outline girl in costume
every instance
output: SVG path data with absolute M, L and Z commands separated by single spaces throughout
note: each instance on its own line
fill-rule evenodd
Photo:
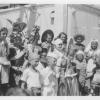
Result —
M 77 78 L 76 65 L 76 63 L 74 61 L 74 57 L 75 53 L 74 50 L 71 50 L 69 53 L 67 60 L 67 68 L 65 74 L 65 78 L 66 90 L 67 94 L 65 95 L 70 96 L 79 96 L 80 95 L 79 92 L 79 86 Z
M 86 68 L 87 66 L 84 53 L 83 51 L 78 51 L 76 54 L 76 56 L 74 62 L 76 65 L 77 79 L 78 77 L 79 85 L 80 95 L 86 95 L 87 94 L 85 90 L 86 76 Z
M 39 63 L 40 57 L 38 54 L 34 54 L 28 57 L 29 63 L 29 67 L 25 69 L 21 78 L 22 84 L 21 86 L 24 90 L 26 88 L 28 90 L 34 95 L 36 96 L 37 94 L 37 96 L 40 95 L 41 95 L 41 86 L 42 82 L 41 81 L 41 77 L 39 71 L 35 68 L 37 67 Z M 26 83 L 26 87 L 25 85 Z
M 57 96 L 58 86 L 58 82 L 56 76 L 55 68 L 57 60 L 57 57 L 54 53 L 50 52 L 49 52 L 47 56 L 48 65 L 44 70 L 42 75 L 43 79 L 43 84 L 42 95 L 45 96 Z
M 92 72 L 93 72 L 92 77 L 91 86 L 91 88 L 92 86 L 91 91 L 94 95 L 99 96 L 100 94 L 100 50 L 97 50 L 96 54 L 95 55 L 95 62 L 96 66 Z
M 88 88 L 90 95 L 91 93 L 90 89 L 91 91 L 91 83 L 93 76 L 93 71 L 96 67 L 96 64 L 94 63 L 95 61 L 95 55 L 98 50 L 98 40 L 94 39 L 93 39 L 87 46 L 85 50 L 86 59 L 87 63 L 87 70 L 86 68 L 87 73 L 86 86 Z
M 98 40 L 94 39 L 88 44 L 88 45 L 85 50 L 86 57 L 87 61 L 91 58 L 94 58 L 95 54 L 98 49 L 99 44 L 98 46 Z

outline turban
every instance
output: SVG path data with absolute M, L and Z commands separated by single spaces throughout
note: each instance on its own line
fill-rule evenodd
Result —
M 41 56 L 35 53 L 30 53 L 28 59 L 30 61 L 34 59 L 39 59 L 40 57 Z
M 56 45 L 63 44 L 63 41 L 60 39 L 58 39 L 54 41 L 55 46 Z
M 84 52 L 80 50 L 75 54 L 77 55 L 81 54 L 84 55 Z

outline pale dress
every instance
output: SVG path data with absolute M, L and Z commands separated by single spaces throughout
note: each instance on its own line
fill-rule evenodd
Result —
M 44 70 L 42 75 L 43 79 L 43 88 L 42 95 L 45 96 L 56 96 L 57 94 L 57 87 L 58 87 L 56 75 L 54 71 L 49 68 L 51 67 L 46 67 Z

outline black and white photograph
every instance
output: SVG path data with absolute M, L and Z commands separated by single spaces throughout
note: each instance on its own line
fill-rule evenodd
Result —
M 47 3 L 41 4 L 34 3 L 32 4 L 24 3 L 6 4 L 0 3 L 0 96 L 100 96 L 100 4 L 45 4 Z

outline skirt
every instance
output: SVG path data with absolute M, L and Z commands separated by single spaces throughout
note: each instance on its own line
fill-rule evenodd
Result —
M 80 94 L 79 89 L 79 85 L 77 79 L 77 77 L 72 77 L 74 78 L 68 77 L 67 76 L 65 80 L 66 86 L 67 97 L 68 96 L 79 96 Z
M 65 82 L 61 82 L 58 87 L 58 91 L 57 95 L 60 96 L 66 96 L 67 95 L 67 91 Z

